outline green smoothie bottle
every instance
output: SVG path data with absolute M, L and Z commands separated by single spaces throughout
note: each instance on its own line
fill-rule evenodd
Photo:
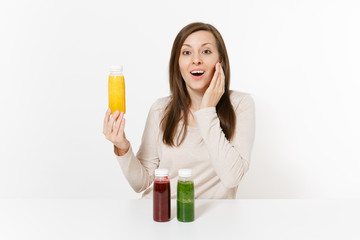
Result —
M 178 221 L 183 222 L 190 222 L 194 221 L 194 183 L 192 179 L 192 170 L 190 169 L 180 169 L 179 172 L 179 176 L 177 186 L 177 217 Z

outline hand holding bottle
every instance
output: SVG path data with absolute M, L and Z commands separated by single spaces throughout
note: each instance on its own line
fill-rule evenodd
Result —
M 111 113 L 110 107 L 106 113 L 104 120 L 103 129 L 103 134 L 105 135 L 106 139 L 113 143 L 115 148 L 115 153 L 120 156 L 125 155 L 128 151 L 130 147 L 130 143 L 127 139 L 125 135 L 124 129 L 125 127 L 125 121 L 124 114 L 122 111 L 119 115 L 119 111 L 115 111 L 113 115 L 109 114 Z

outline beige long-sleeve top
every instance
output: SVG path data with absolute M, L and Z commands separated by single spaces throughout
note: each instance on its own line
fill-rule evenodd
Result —
M 163 116 L 163 112 L 171 97 L 160 98 L 154 103 L 149 111 L 139 150 L 135 156 L 131 146 L 125 155 L 116 157 L 121 167 L 124 174 L 132 188 L 137 192 L 145 191 L 142 198 L 152 198 L 152 185 L 154 178 L 154 171 L 158 168 L 164 168 L 169 169 L 169 173 L 171 192 L 171 197 L 176 199 L 177 187 L 178 170 L 185 168 L 192 169 L 195 191 L 195 198 L 236 198 L 237 187 L 240 181 L 249 168 L 252 147 L 254 139 L 255 125 L 255 117 L 254 102 L 251 96 L 248 94 L 235 91 L 230 91 L 230 99 L 235 111 L 236 117 L 236 126 L 234 135 L 230 143 L 226 138 L 220 126 L 220 122 L 215 107 L 202 108 L 194 113 L 198 126 L 194 127 L 187 126 L 187 135 L 183 143 L 178 147 L 170 147 L 162 142 L 162 132 L 160 128 L 160 122 Z M 177 129 L 180 131 L 182 123 L 181 121 Z

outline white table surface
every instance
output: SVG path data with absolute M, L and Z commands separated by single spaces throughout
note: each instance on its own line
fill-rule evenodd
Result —
M 157 223 L 152 220 L 152 200 L 130 200 L 48 199 L 0 199 L 0 240 L 21 239 L 51 240 L 60 239 L 84 239 L 88 240 L 93 239 L 227 239 L 284 239 L 288 240 L 301 239 L 328 239 L 360 240 L 360 200 L 268 200 L 196 200 L 195 205 L 196 220 L 191 223 L 181 223 L 176 220 L 176 202 L 172 200 L 172 218 L 170 222 L 164 223 Z

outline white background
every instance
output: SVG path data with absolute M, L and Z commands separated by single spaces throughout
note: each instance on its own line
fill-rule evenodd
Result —
M 129 187 L 114 156 L 112 145 L 102 135 L 102 124 L 107 105 L 107 66 L 123 63 L 127 90 L 126 134 L 137 152 L 149 108 L 156 99 L 168 95 L 168 63 L 173 40 L 182 27 L 194 21 L 203 21 L 214 25 L 222 34 L 227 46 L 231 64 L 231 89 L 251 93 L 256 103 L 257 127 L 250 170 L 239 185 L 238 198 L 360 198 L 360 165 L 358 152 L 360 132 L 359 94 L 360 88 L 360 1 L 320 0 L 290 1 L 286 0 L 220 1 L 120 1 L 33 1 L 1 1 L 0 6 L 0 114 L 0 198 L 94 198 L 135 199 L 141 197 Z

